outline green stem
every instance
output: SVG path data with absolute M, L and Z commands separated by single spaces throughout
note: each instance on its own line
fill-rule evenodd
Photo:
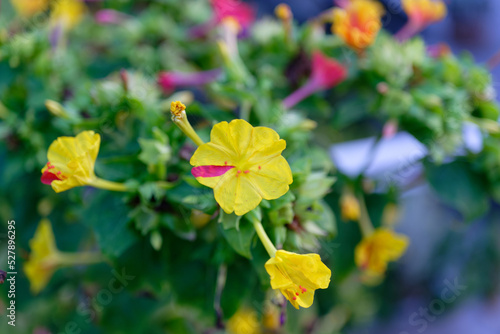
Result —
M 167 173 L 166 164 L 163 162 L 161 162 L 157 164 L 157 175 L 160 180 L 164 180 L 166 177 Z
M 204 142 L 198 135 L 194 130 L 191 125 L 187 119 L 188 118 L 184 115 L 185 116 L 180 119 L 175 119 L 173 120 L 176 125 L 180 128 L 183 133 L 187 136 L 198 146 L 200 146 L 204 144 Z
M 275 255 L 277 250 L 265 231 L 260 221 L 256 220 L 253 220 L 253 225 L 256 231 L 258 236 L 265 248 L 271 258 L 276 256 Z
M 102 254 L 94 252 L 85 252 L 73 253 L 59 252 L 57 255 L 57 260 L 58 264 L 62 266 L 81 265 L 95 264 L 96 263 L 104 262 L 105 260 L 102 255 Z
M 244 100 L 242 103 L 240 110 L 240 118 L 244 120 L 249 121 L 251 108 L 252 106 L 251 102 L 247 100 Z
M 175 184 L 170 182 L 164 181 L 158 181 L 155 183 L 159 188 L 166 189 L 171 189 Z
M 227 266 L 224 264 L 220 264 L 217 276 L 216 289 L 214 299 L 214 308 L 216 313 L 217 321 L 217 325 L 222 327 L 223 315 L 223 311 L 221 305 L 221 296 L 225 286 L 227 277 Z
M 363 237 L 368 237 L 373 234 L 374 230 L 374 228 L 369 216 L 369 215 L 363 195 L 359 195 L 361 196 L 357 196 L 360 207 L 360 218 L 358 221 Z
M 131 191 L 125 184 L 106 180 L 102 179 L 96 177 L 96 178 L 89 183 L 89 185 L 97 188 L 104 189 L 112 191 L 120 191 L 124 192 Z

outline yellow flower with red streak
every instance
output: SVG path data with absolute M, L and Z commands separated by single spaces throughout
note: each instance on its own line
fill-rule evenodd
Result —
M 34 15 L 47 9 L 49 5 L 49 0 L 10 0 L 14 8 L 19 15 L 25 17 L 30 17 Z
M 289 185 L 293 182 L 291 170 L 287 161 L 281 154 L 287 143 L 272 129 L 265 127 L 254 127 L 244 120 L 239 119 L 229 122 L 222 122 L 215 125 L 211 132 L 210 142 L 200 145 L 189 162 L 193 166 L 192 173 L 200 183 L 214 189 L 215 199 L 226 213 L 230 213 L 234 211 L 236 215 L 243 215 L 257 207 L 262 199 L 269 200 L 279 198 L 289 190 Z
M 48 283 L 58 265 L 58 256 L 59 252 L 56 247 L 55 240 L 50 222 L 47 219 L 43 219 L 40 223 L 35 233 L 34 237 L 30 241 L 31 254 L 29 260 L 24 265 L 24 271 L 30 283 L 31 290 L 34 294 L 38 294 Z
M 408 247 L 409 241 L 406 236 L 397 234 L 391 230 L 386 228 L 378 228 L 370 236 L 363 238 L 360 244 L 358 244 L 355 250 L 355 261 L 358 267 L 371 276 L 383 276 L 387 268 L 389 262 L 398 260 L 404 253 Z
M 51 144 L 47 153 L 48 162 L 42 170 L 42 176 L 41 181 L 46 184 L 50 184 L 55 192 L 61 192 L 74 187 L 92 184 L 97 178 L 94 172 L 94 166 L 99 151 L 100 143 L 100 135 L 90 131 L 85 131 L 74 137 L 60 137 Z
M 381 19 L 384 13 L 383 7 L 380 3 L 370 0 L 353 0 L 340 3 L 342 7 L 333 9 L 333 21 L 332 32 L 342 38 L 347 45 L 356 50 L 362 50 L 369 46 L 374 42 L 377 35 L 382 26 Z
M 404 10 L 407 14 L 410 20 L 416 24 L 422 27 L 422 28 L 432 23 L 442 20 L 446 16 L 447 12 L 446 6 L 443 1 L 437 0 L 402 0 L 402 5 Z
M 100 135 L 90 131 L 83 131 L 75 137 L 60 137 L 51 144 L 47 154 L 48 162 L 42 170 L 41 182 L 45 184 L 51 185 L 54 191 L 58 193 L 79 186 L 90 185 L 99 188 L 118 191 L 126 191 L 126 187 L 122 184 L 104 180 L 97 177 L 94 172 L 94 168 L 100 145 Z
M 271 287 L 274 289 L 279 289 L 282 293 L 297 310 L 300 307 L 308 308 L 313 304 L 315 289 L 325 289 L 329 286 L 331 275 L 331 271 L 321 260 L 319 254 L 305 254 L 301 255 L 283 250 L 277 250 L 275 256 L 270 258 L 265 265 L 266 270 L 270 276 L 271 280 Z

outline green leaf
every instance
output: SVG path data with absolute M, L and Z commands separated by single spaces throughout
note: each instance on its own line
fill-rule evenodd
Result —
M 131 218 L 135 221 L 135 227 L 140 231 L 142 235 L 146 235 L 153 229 L 157 226 L 158 222 L 158 216 L 156 212 L 148 208 L 143 206 L 139 206 L 130 213 L 129 216 Z
M 255 230 L 250 222 L 246 222 L 239 225 L 239 231 L 235 228 L 231 228 L 225 229 L 221 227 L 222 233 L 231 247 L 239 254 L 249 259 L 253 258 L 252 257 L 251 250 L 251 245 L 255 234 Z
M 193 225 L 187 215 L 183 215 L 183 217 L 178 217 L 168 214 L 164 214 L 160 216 L 159 223 L 162 225 L 167 227 L 174 232 L 174 234 L 183 239 L 193 241 L 196 237 L 196 233 Z
M 486 188 L 481 177 L 472 171 L 470 166 L 466 162 L 460 161 L 457 161 L 439 166 L 434 165 L 429 162 L 425 163 L 427 177 L 430 183 L 433 188 L 444 202 L 452 206 L 461 213 L 466 221 L 469 222 L 486 214 L 489 209 L 490 205 Z
M 225 230 L 230 229 L 234 229 L 239 230 L 239 223 L 242 217 L 243 216 L 237 216 L 237 215 L 233 213 L 229 214 L 226 213 L 222 210 L 220 210 L 219 218 L 218 222 L 223 224 L 222 225 Z
M 139 239 L 127 225 L 129 221 L 128 214 L 128 209 L 121 197 L 113 193 L 99 190 L 95 190 L 91 196 L 93 196 L 90 202 L 85 205 L 81 216 L 85 217 L 84 222 L 93 229 L 96 235 L 97 241 L 103 253 L 110 256 L 118 257 L 127 249 Z

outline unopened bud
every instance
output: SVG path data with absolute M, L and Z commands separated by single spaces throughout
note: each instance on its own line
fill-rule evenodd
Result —
M 63 106 L 59 103 L 55 101 L 51 100 L 46 100 L 45 103 L 46 108 L 47 108 L 52 115 L 58 117 L 68 119 L 69 117 L 66 111 Z

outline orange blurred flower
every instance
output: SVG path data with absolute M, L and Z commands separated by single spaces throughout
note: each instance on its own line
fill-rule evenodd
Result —
M 333 21 L 332 32 L 339 36 L 350 47 L 358 51 L 362 50 L 369 46 L 374 42 L 377 35 L 382 26 L 381 18 L 384 14 L 384 10 L 381 4 L 371 0 L 352 0 L 351 2 L 343 1 L 340 3 L 341 7 L 333 9 Z

